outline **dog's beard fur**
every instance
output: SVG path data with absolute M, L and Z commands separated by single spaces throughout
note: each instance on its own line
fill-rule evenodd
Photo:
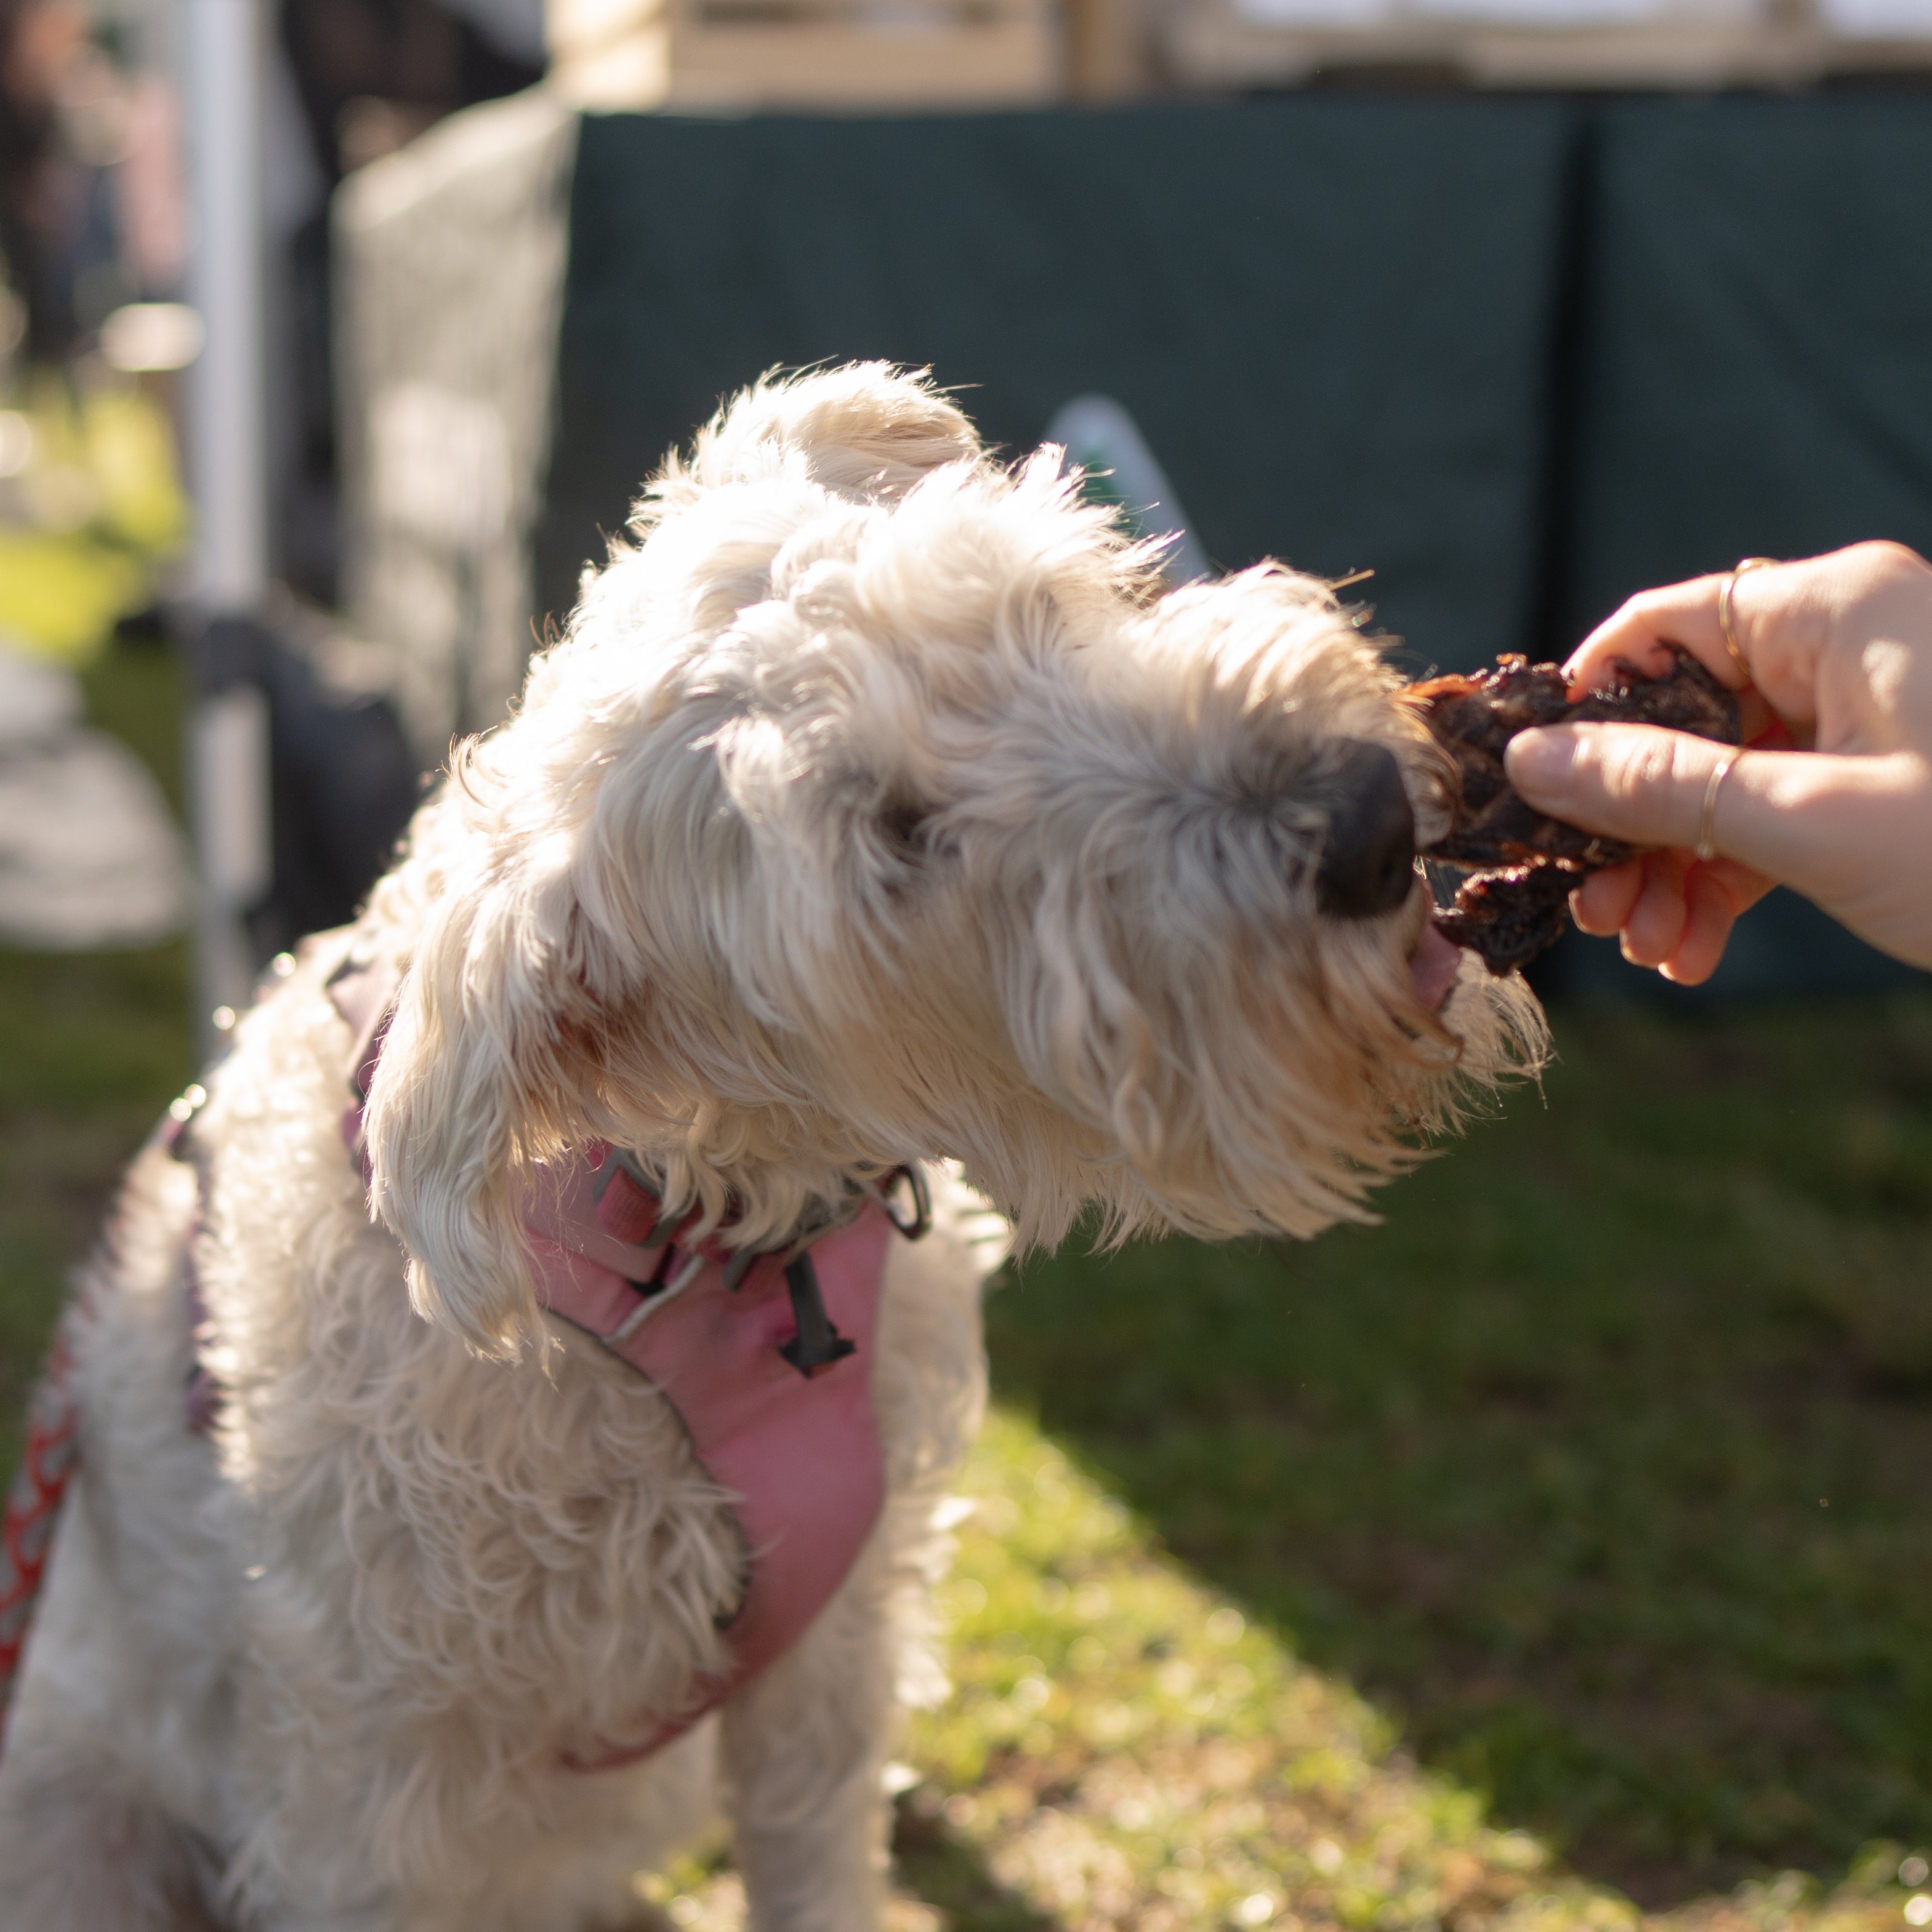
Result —
M 1395 754 L 1424 836 L 1442 809 L 1437 755 L 1392 694 L 1396 681 L 1324 584 L 1273 566 L 1161 596 L 1156 553 L 1130 542 L 1046 452 L 1008 471 L 987 460 L 964 416 L 926 382 L 872 364 L 758 387 L 736 401 L 653 485 L 558 644 L 537 660 L 513 721 L 464 748 L 374 910 L 420 932 L 369 1112 L 375 1204 L 410 1249 L 416 1306 L 490 1352 L 514 1352 L 537 1318 L 520 1252 L 518 1202 L 539 1166 L 590 1135 L 638 1148 L 734 1241 L 777 1238 L 859 1166 L 951 1156 L 1012 1218 L 1022 1244 L 1056 1241 L 1090 1208 L 1111 1237 L 1172 1228 L 1212 1238 L 1276 1229 L 1302 1236 L 1366 1212 L 1365 1196 L 1486 1085 L 1541 1056 L 1541 1018 L 1528 992 L 1468 962 L 1439 1016 L 1418 1002 L 1407 967 L 1427 913 L 1425 887 L 1382 916 L 1341 920 L 1317 909 L 1315 872 L 1342 794 L 1336 748 L 1367 740 Z

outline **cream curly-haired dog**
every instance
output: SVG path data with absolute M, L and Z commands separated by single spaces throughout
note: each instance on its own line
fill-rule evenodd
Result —
M 82 1450 L 0 1762 L 0 1923 L 27 1932 L 220 1926 L 290 1932 L 492 1932 L 619 1923 L 632 1878 L 727 1810 L 757 1928 L 863 1932 L 880 1910 L 884 1761 L 897 1702 L 933 1687 L 920 1648 L 922 1597 L 946 1540 L 934 1520 L 982 1404 L 978 1289 L 1005 1239 L 1052 1243 L 1090 1209 L 1109 1232 L 1312 1232 L 1348 1216 L 1478 1083 L 1538 1051 L 1534 1004 L 1434 938 L 1412 843 L 1440 817 L 1438 768 L 1386 670 L 1323 584 L 1272 567 L 1161 595 L 1156 566 L 1042 455 L 1001 469 L 952 404 L 921 380 L 868 364 L 753 388 L 665 470 L 505 727 L 465 747 L 356 930 L 315 941 L 245 1017 L 184 1136 L 142 1154 L 70 1324 Z M 759 1371 L 808 1432 L 735 1462 L 718 1394 L 676 1396 L 621 1352 L 683 1308 L 768 1321 Z M 631 1312 L 614 1324 L 557 1312 L 572 1268 L 596 1250 Z M 781 1598 L 817 1558 L 819 1508 L 848 1554 L 800 1605 Z M 874 1302 L 837 1299 L 842 1242 L 884 1279 Z M 927 1239 L 901 1240 L 883 1211 L 907 1221 L 921 1166 L 937 1194 Z M 804 1514 L 768 1535 L 746 1527 L 788 1481 Z M 857 1430 L 851 1467 L 813 1447 L 819 1424 Z M 184 1420 L 187 1382 L 215 1398 L 212 1430 Z M 782 1640 L 745 1634 L 754 1592 Z

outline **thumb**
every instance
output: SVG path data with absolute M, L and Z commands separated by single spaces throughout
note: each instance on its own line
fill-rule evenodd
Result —
M 1700 834 L 1705 797 L 1712 775 L 1721 760 L 1735 757 L 1736 748 L 1690 734 L 1646 725 L 1604 723 L 1544 728 L 1522 731 L 1510 741 L 1505 751 L 1505 770 L 1519 794 L 1538 810 L 1586 830 L 1652 847 L 1695 848 Z

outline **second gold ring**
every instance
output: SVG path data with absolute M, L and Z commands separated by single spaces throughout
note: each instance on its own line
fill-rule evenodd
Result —
M 1719 794 L 1726 778 L 1743 755 L 1741 748 L 1728 748 L 1713 768 L 1706 788 L 1702 801 L 1699 836 L 1694 851 L 1699 861 L 1707 863 L 1718 856 L 1714 844 L 1714 816 Z

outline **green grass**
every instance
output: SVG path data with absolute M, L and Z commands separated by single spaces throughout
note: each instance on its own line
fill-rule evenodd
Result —
M 11 1466 L 15 1419 L 63 1296 L 67 1272 L 91 1244 L 120 1168 L 190 1074 L 187 947 L 177 943 L 142 952 L 87 955 L 32 955 L 0 950 L 0 1402 L 5 1430 L 0 1462 Z M 178 809 L 180 802 L 179 673 L 167 652 L 154 646 L 122 649 L 91 671 L 84 681 L 94 721 L 124 737 L 148 762 Z
M 1580 1867 L 1660 1903 L 1768 1866 L 1837 1869 L 1874 1836 L 1932 1840 L 1932 1004 L 1917 997 L 1881 1006 L 1736 1012 L 1685 1022 L 1625 1012 L 1561 1016 L 1546 1106 L 1532 1094 L 1389 1197 L 1385 1226 L 1217 1256 L 1179 1246 L 1042 1264 L 992 1306 L 1002 1389 L 1132 1507 L 1162 1543 L 1304 1658 L 1377 1696 L 1420 1756 L 1557 1844 Z
M 92 1243 L 119 1169 L 188 1077 L 185 965 L 183 948 L 172 946 L 148 952 L 82 957 L 38 957 L 0 951 L 0 1406 L 5 1434 L 0 1462 L 10 1468 L 17 1415 L 64 1294 L 66 1273 Z
M 1611 1010 L 1558 1013 L 1550 1078 L 1387 1196 L 1388 1222 L 1298 1247 L 1162 1246 L 1036 1262 L 988 1305 L 999 1410 L 968 1476 L 979 1504 L 944 1597 L 957 1695 L 914 1726 L 898 1834 L 905 1932 L 1154 1932 L 1240 1924 L 1526 1931 L 1645 1924 L 1685 1932 L 1900 1925 L 1899 1859 L 1932 1837 L 1932 998 L 1669 1016 Z M 83 959 L 0 955 L 0 1404 L 16 1412 L 71 1262 L 88 1243 L 118 1168 L 190 1072 L 184 956 L 175 948 Z M 123 652 L 91 679 L 94 706 L 173 778 L 175 694 L 164 658 Z M 735 1923 L 730 1876 L 695 1865 L 656 1892 L 680 1924 Z

